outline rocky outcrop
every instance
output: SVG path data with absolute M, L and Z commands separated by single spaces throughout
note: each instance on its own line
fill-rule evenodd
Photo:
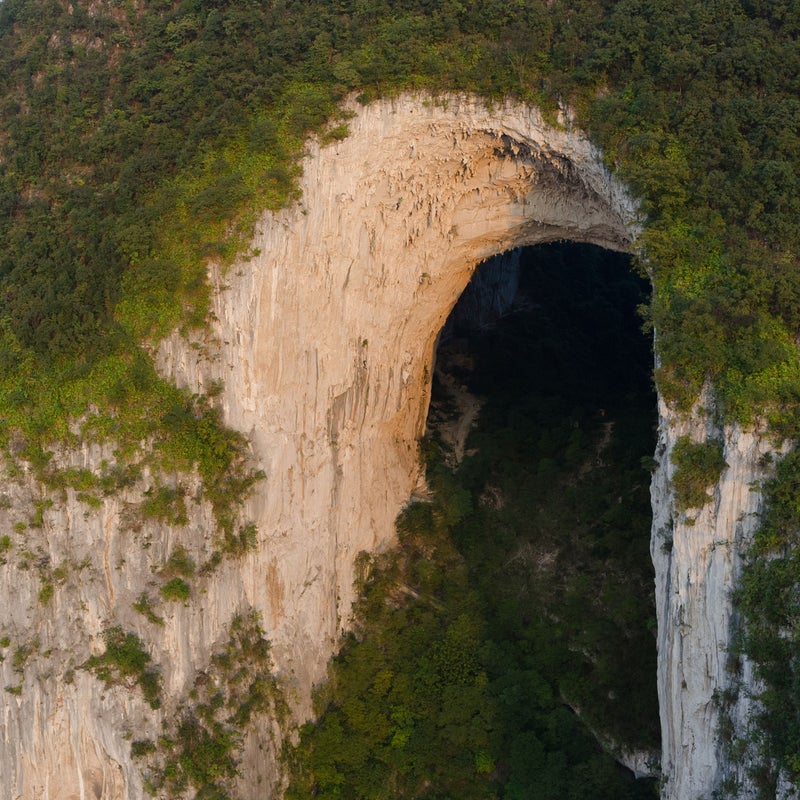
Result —
M 753 702 L 746 689 L 753 687 L 752 666 L 742 657 L 730 653 L 738 622 L 730 598 L 742 568 L 742 556 L 759 521 L 762 500 L 759 488 L 774 468 L 774 457 L 780 448 L 760 431 L 744 430 L 737 424 L 721 426 L 712 423 L 713 399 L 707 393 L 702 407 L 681 419 L 661 403 L 657 463 L 651 487 L 654 518 L 651 549 L 656 575 L 656 602 L 658 621 L 658 677 L 662 738 L 662 799 L 671 800 L 735 796 L 741 798 L 756 796 L 745 764 L 730 758 L 733 739 L 746 733 Z M 717 440 L 723 443 L 726 466 L 708 503 L 702 509 L 676 510 L 670 479 L 676 468 L 670 457 L 675 444 L 684 435 L 697 442 Z
M 139 483 L 108 496 L 82 497 L 75 489 L 47 490 L 27 472 L 4 476 L 0 505 L 0 681 L 2 712 L 0 716 L 0 796 L 18 800 L 116 800 L 148 797 L 143 787 L 143 763 L 131 759 L 131 743 L 140 739 L 155 740 L 192 690 L 194 679 L 207 668 L 211 655 L 226 642 L 232 617 L 249 612 L 247 566 L 223 562 L 212 575 L 191 577 L 191 596 L 187 602 L 162 602 L 158 591 L 165 581 L 158 573 L 179 544 L 200 567 L 214 549 L 215 524 L 208 504 L 190 502 L 187 525 L 170 525 L 163 520 L 142 518 L 140 510 L 145 491 L 155 483 L 146 470 Z M 152 709 L 132 677 L 116 679 L 107 685 L 86 668 L 88 659 L 105 651 L 103 633 L 115 625 L 138 635 L 161 672 L 163 708 Z M 244 766 L 254 783 L 268 790 L 276 778 L 276 743 L 266 727 L 258 759 Z M 86 447 L 61 458 L 61 466 L 103 472 L 116 461 L 110 448 Z M 152 600 L 163 623 L 155 624 L 133 608 L 144 594 Z M 187 497 L 196 494 L 200 482 L 195 476 L 180 476 Z
M 189 524 L 179 527 L 146 522 L 132 534 L 124 510 L 139 501 L 148 481 L 87 507 L 72 490 L 48 496 L 26 475 L 9 484 L 10 500 L 2 518 L 5 530 L 40 513 L 37 526 L 14 538 L 0 571 L 1 635 L 9 638 L 1 668 L 4 687 L 0 755 L 1 793 L 17 800 L 136 800 L 143 796 L 141 772 L 130 756 L 129 738 L 155 736 L 222 640 L 233 615 L 251 607 L 259 611 L 272 645 L 274 665 L 296 716 L 310 712 L 310 688 L 320 677 L 347 621 L 353 598 L 354 560 L 359 551 L 385 548 L 393 541 L 395 516 L 421 479 L 415 444 L 425 422 L 436 337 L 478 262 L 514 247 L 565 238 L 627 251 L 637 230 L 634 204 L 603 165 L 599 154 L 567 121 L 550 126 L 535 109 L 453 96 L 437 100 L 406 96 L 353 110 L 349 138 L 329 145 L 311 144 L 303 163 L 302 200 L 293 208 L 261 218 L 250 255 L 223 274 L 213 270 L 213 322 L 207 334 L 191 344 L 174 334 L 157 353 L 161 370 L 195 392 L 222 380 L 221 406 L 226 423 L 248 436 L 256 464 L 266 475 L 244 511 L 259 527 L 256 550 L 198 580 L 189 603 L 170 606 L 162 628 L 131 609 L 141 592 L 157 590 L 152 577 L 179 541 L 200 564 L 212 548 L 213 524 L 208 507 L 191 503 Z M 658 574 L 660 678 L 668 798 L 689 800 L 708 795 L 718 777 L 713 691 L 723 679 L 731 616 L 726 596 L 737 569 L 736 550 L 758 502 L 749 485 L 764 445 L 741 430 L 726 431 L 728 468 L 713 504 L 691 525 L 671 511 L 669 449 L 686 424 L 699 435 L 702 421 L 679 423 L 662 408 L 661 464 L 654 480 L 654 553 Z M 101 632 L 116 623 L 139 634 L 164 673 L 165 707 L 155 712 L 124 684 L 108 688 L 78 665 L 102 649 Z M 243 798 L 276 794 L 275 746 L 265 736 L 261 751 L 252 741 L 243 763 Z M 47 604 L 38 599 L 43 572 L 65 562 L 71 566 Z M 98 471 L 107 453 L 86 451 L 73 456 L 79 465 Z M 21 672 L 14 657 L 19 646 L 32 648 Z
M 520 263 L 521 249 L 514 249 L 498 255 L 478 267 L 448 318 L 440 334 L 439 342 L 443 343 L 451 336 L 474 331 L 491 326 L 512 310 L 519 285 Z

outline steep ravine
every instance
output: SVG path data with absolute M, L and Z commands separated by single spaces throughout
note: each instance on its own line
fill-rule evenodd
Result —
M 190 502 L 187 526 L 146 523 L 132 531 L 125 507 L 140 500 L 149 478 L 93 507 L 79 501 L 73 489 L 48 495 L 29 475 L 8 477 L 0 520 L 12 543 L 0 560 L 2 664 L 3 706 L 0 734 L 0 793 L 16 800 L 133 800 L 144 796 L 140 769 L 130 756 L 130 739 L 159 734 L 161 717 L 168 717 L 224 640 L 232 615 L 256 608 L 273 647 L 274 666 L 296 715 L 308 714 L 311 685 L 321 677 L 351 609 L 355 555 L 391 543 L 394 517 L 420 480 L 416 443 L 427 412 L 434 342 L 477 262 L 517 246 L 566 238 L 626 251 L 637 231 L 634 205 L 581 133 L 546 124 L 536 110 L 512 105 L 492 106 L 460 96 L 439 100 L 405 96 L 362 108 L 354 105 L 349 138 L 328 146 L 309 145 L 298 206 L 261 219 L 250 257 L 214 279 L 213 323 L 207 336 L 190 343 L 175 334 L 157 354 L 163 371 L 194 391 L 223 381 L 220 403 L 226 423 L 250 437 L 254 462 L 266 474 L 245 511 L 260 529 L 256 550 L 196 581 L 190 602 L 164 608 L 165 626 L 153 625 L 131 608 L 179 541 L 200 564 L 209 555 L 213 530 L 210 508 Z M 729 591 L 739 567 L 738 549 L 750 529 L 759 494 L 750 490 L 770 445 L 755 434 L 725 429 L 727 469 L 711 503 L 691 526 L 672 510 L 669 451 L 679 434 L 705 432 L 704 417 L 680 422 L 662 405 L 658 466 L 653 485 L 662 730 L 665 799 L 709 798 L 726 771 L 716 735 L 715 690 L 727 686 L 725 665 L 731 625 Z M 102 648 L 101 631 L 115 623 L 138 633 L 163 671 L 165 703 L 157 713 L 126 685 L 107 688 L 79 665 Z M 276 749 L 266 734 L 244 753 L 239 791 L 243 799 L 276 795 Z M 66 575 L 45 604 L 39 598 L 43 573 L 66 564 Z M 111 454 L 88 448 L 68 456 L 71 463 L 96 470 Z M 15 655 L 28 644 L 31 651 L 23 665 Z M 183 477 L 189 498 L 193 478 Z

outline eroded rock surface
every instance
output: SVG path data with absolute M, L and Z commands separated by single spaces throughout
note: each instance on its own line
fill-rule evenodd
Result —
M 218 646 L 233 615 L 251 607 L 259 611 L 273 648 L 274 664 L 296 716 L 309 714 L 311 685 L 319 679 L 347 621 L 353 598 L 354 559 L 359 551 L 385 548 L 393 540 L 395 516 L 420 481 L 416 442 L 426 420 L 435 338 L 478 262 L 514 247 L 566 238 L 627 251 L 636 232 L 635 208 L 581 133 L 546 124 L 535 109 L 455 97 L 440 100 L 405 96 L 354 110 L 347 140 L 308 147 L 299 205 L 260 220 L 250 258 L 213 277 L 213 321 L 209 333 L 191 345 L 175 334 L 158 351 L 161 369 L 195 392 L 223 380 L 220 401 L 226 423 L 250 437 L 254 462 L 266 475 L 244 512 L 259 525 L 258 547 L 239 562 L 227 562 L 197 584 L 189 605 L 174 604 L 161 628 L 130 609 L 142 591 L 154 591 L 153 574 L 179 540 L 201 564 L 211 547 L 214 526 L 207 506 L 191 504 L 189 524 L 178 530 L 149 523 L 133 536 L 125 525 L 124 504 L 141 499 L 141 486 L 89 508 L 70 491 L 53 499 L 24 547 L 78 565 L 45 605 L 37 600 L 41 579 L 34 568 L 21 569 L 17 540 L 0 569 L 0 635 L 11 639 L 1 666 L 3 683 L 21 691 L 4 693 L 0 749 L 0 793 L 16 800 L 131 800 L 144 796 L 139 768 L 130 757 L 129 738 L 157 735 L 162 721 Z M 670 517 L 669 460 L 663 456 L 654 486 L 660 666 L 668 797 L 694 800 L 708 790 L 715 770 L 710 695 L 724 668 L 730 614 L 726 599 L 743 524 L 739 515 L 757 508 L 748 484 L 763 445 L 743 432 L 731 432 L 725 456 L 731 464 L 714 504 L 690 527 L 676 520 L 670 553 L 661 548 L 661 530 Z M 67 682 L 65 672 L 101 649 L 101 632 L 113 623 L 138 633 L 164 671 L 165 707 L 156 713 L 124 685 L 107 689 L 89 673 L 78 669 Z M 242 797 L 264 798 L 277 792 L 274 746 L 251 742 L 243 763 Z M 2 512 L 3 526 L 12 526 L 42 499 L 42 489 L 24 477 L 11 486 L 11 508 Z M 14 670 L 12 652 L 25 641 L 36 645 L 21 674 Z M 681 431 L 663 408 L 663 454 Z M 81 464 L 96 470 L 105 454 L 85 452 Z
M 758 524 L 762 501 L 760 487 L 772 472 L 780 447 L 761 431 L 745 430 L 735 424 L 720 426 L 713 423 L 707 410 L 714 401 L 706 396 L 705 409 L 699 407 L 688 417 L 679 419 L 661 402 L 657 466 L 651 487 L 654 516 L 651 551 L 656 573 L 656 604 L 658 620 L 658 674 L 662 737 L 662 799 L 669 800 L 736 796 L 742 798 L 757 796 L 746 763 L 733 763 L 730 752 L 734 737 L 746 733 L 753 704 L 748 692 L 754 684 L 751 664 L 741 656 L 734 658 L 730 651 L 738 622 L 732 608 L 732 594 L 743 566 L 742 557 Z M 675 443 L 684 435 L 697 442 L 716 440 L 723 442 L 726 465 L 709 501 L 702 509 L 676 510 L 669 481 L 676 468 L 670 458 Z M 722 715 L 726 716 L 727 739 L 720 735 Z

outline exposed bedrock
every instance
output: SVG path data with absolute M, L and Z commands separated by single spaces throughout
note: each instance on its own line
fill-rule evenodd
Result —
M 36 641 L 41 652 L 52 646 L 77 661 L 98 650 L 102 628 L 113 622 L 139 632 L 164 670 L 165 712 L 222 639 L 232 614 L 254 606 L 273 645 L 274 663 L 298 717 L 310 713 L 310 687 L 319 680 L 348 620 L 353 596 L 354 558 L 360 551 L 384 548 L 393 541 L 395 517 L 421 479 L 416 442 L 426 422 L 435 339 L 478 262 L 515 247 L 565 238 L 628 251 L 637 230 L 635 206 L 580 131 L 546 124 L 537 110 L 510 104 L 489 106 L 468 97 L 427 98 L 406 96 L 353 109 L 349 138 L 323 147 L 312 143 L 303 162 L 302 199 L 295 207 L 260 219 L 250 256 L 213 278 L 213 319 L 209 333 L 190 344 L 176 334 L 159 347 L 160 368 L 195 392 L 223 380 L 220 400 L 226 423 L 249 436 L 256 464 L 266 475 L 245 510 L 259 528 L 258 548 L 240 561 L 225 562 L 186 607 L 179 606 L 163 628 L 150 627 L 129 608 L 171 550 L 169 535 L 152 530 L 152 548 L 141 552 L 120 524 L 124 498 L 107 498 L 99 510 L 60 500 L 44 514 L 43 543 L 58 561 L 63 541 L 88 564 L 69 604 L 65 595 L 44 607 L 35 602 L 40 579 L 10 561 L 0 568 L 0 607 L 17 609 L 6 626 L 15 642 Z M 752 435 L 730 430 L 726 450 L 729 465 L 714 501 L 691 528 L 676 520 L 669 554 L 662 547 L 663 530 L 673 516 L 666 454 L 684 426 L 662 406 L 661 466 L 654 479 L 654 539 L 659 617 L 659 686 L 664 737 L 665 797 L 687 800 L 710 796 L 719 775 L 712 695 L 722 676 L 730 628 L 729 588 L 738 566 L 736 553 L 759 498 L 748 489 L 764 445 Z M 26 668 L 20 696 L 4 692 L 0 750 L 0 795 L 29 800 L 139 799 L 143 787 L 123 736 L 157 733 L 159 720 L 125 687 L 108 689 L 84 670 L 69 685 L 44 664 Z M 209 508 L 195 505 L 181 538 L 200 563 L 212 535 Z M 254 775 L 275 750 L 254 747 L 243 756 L 243 775 Z M 242 797 L 265 798 L 275 774 L 242 783 Z M 1 667 L 4 685 L 19 682 L 8 657 Z M 80 463 L 97 466 L 103 453 L 87 453 Z M 22 481 L 19 488 L 33 498 L 35 487 Z
M 739 622 L 732 606 L 732 593 L 741 572 L 744 553 L 759 522 L 762 503 L 760 486 L 770 475 L 778 447 L 762 431 L 744 430 L 736 424 L 720 426 L 710 421 L 713 399 L 707 394 L 691 415 L 677 419 L 662 402 L 659 406 L 660 427 L 656 456 L 658 463 L 651 486 L 653 513 L 651 553 L 655 567 L 658 626 L 658 670 L 662 744 L 662 798 L 672 800 L 719 797 L 753 798 L 757 793 L 746 763 L 737 763 L 729 756 L 734 737 L 746 736 L 754 707 L 751 695 L 755 684 L 751 663 L 742 656 L 732 657 L 731 650 Z M 676 512 L 670 481 L 675 469 L 670 457 L 674 444 L 684 435 L 699 443 L 710 439 L 723 442 L 726 466 L 706 506 L 683 513 Z M 724 714 L 728 728 L 727 743 L 719 728 Z

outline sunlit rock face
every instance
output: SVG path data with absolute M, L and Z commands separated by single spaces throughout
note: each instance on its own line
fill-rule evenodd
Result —
M 130 756 L 129 738 L 158 735 L 161 714 L 168 716 L 221 641 L 233 614 L 252 607 L 259 610 L 290 705 L 300 718 L 310 712 L 310 688 L 322 675 L 352 608 L 354 560 L 359 551 L 386 548 L 394 537 L 394 519 L 421 479 L 416 444 L 426 419 L 436 337 L 478 262 L 515 247 L 565 238 L 628 251 L 636 232 L 635 207 L 582 134 L 565 125 L 548 125 L 535 109 L 509 104 L 488 107 L 475 99 L 402 97 L 362 107 L 353 104 L 349 138 L 326 146 L 311 144 L 303 164 L 302 199 L 294 208 L 262 217 L 249 256 L 222 275 L 212 269 L 213 317 L 208 334 L 190 344 L 176 334 L 159 347 L 160 369 L 195 392 L 224 381 L 220 402 L 226 423 L 250 437 L 254 462 L 266 474 L 244 511 L 259 528 L 257 549 L 206 578 L 188 606 L 176 605 L 163 627 L 152 626 L 130 608 L 179 539 L 200 563 L 211 547 L 214 526 L 207 506 L 191 504 L 189 522 L 179 533 L 147 525 L 133 537 L 125 525 L 125 506 L 141 498 L 141 487 L 104 500 L 99 510 L 78 503 L 73 491 L 54 496 L 31 540 L 57 563 L 67 558 L 85 564 L 45 606 L 36 601 L 40 577 L 11 558 L 0 569 L 0 606 L 6 615 L 0 635 L 38 644 L 21 677 L 14 670 L 10 649 L 1 665 L 3 685 L 23 685 L 20 696 L 4 692 L 0 743 L 0 795 L 27 800 L 132 799 L 144 796 L 139 768 Z M 730 627 L 726 588 L 737 567 L 708 571 L 700 554 L 715 548 L 711 565 L 736 548 L 739 513 L 755 508 L 745 481 L 751 470 L 734 471 L 724 516 L 715 504 L 713 530 L 697 545 L 705 516 L 683 534 L 676 522 L 671 554 L 661 553 L 661 530 L 670 516 L 669 461 L 664 456 L 654 486 L 661 695 L 667 797 L 694 800 L 713 791 L 715 746 L 711 697 L 721 670 Z M 107 689 L 86 671 L 76 670 L 71 683 L 64 680 L 65 663 L 79 664 L 102 647 L 100 633 L 111 623 L 138 632 L 164 671 L 165 705 L 157 714 L 126 686 Z M 275 749 L 265 738 L 251 743 L 242 760 L 241 797 L 261 799 L 279 794 Z M 4 525 L 11 526 L 43 499 L 42 489 L 23 476 L 9 488 L 13 508 L 0 511 Z M 662 407 L 663 455 L 682 429 Z M 86 451 L 74 457 L 81 466 L 97 467 L 105 453 Z

